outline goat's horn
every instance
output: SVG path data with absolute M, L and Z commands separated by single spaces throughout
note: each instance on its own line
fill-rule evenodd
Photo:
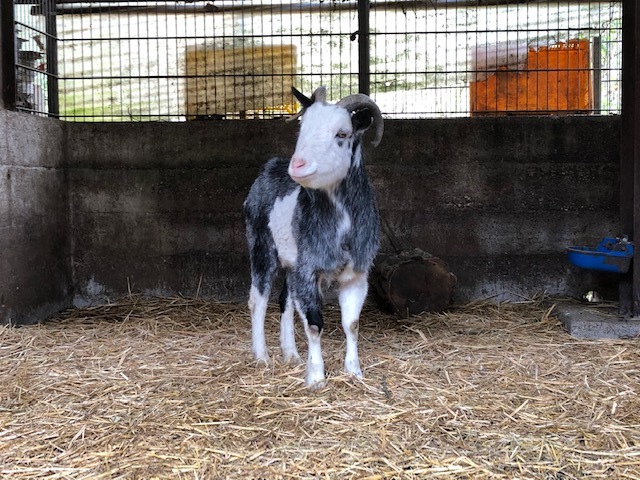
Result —
M 346 97 L 335 103 L 351 112 L 361 109 L 368 109 L 372 112 L 373 124 L 375 127 L 376 136 L 373 142 L 374 147 L 378 146 L 382 138 L 384 130 L 383 120 L 381 112 L 379 108 L 373 100 L 368 96 L 364 94 L 354 94 Z
M 316 102 L 326 102 L 326 87 L 322 86 L 316 89 L 310 98 L 308 98 L 294 87 L 292 87 L 292 92 L 302 107 L 300 111 L 289 118 L 285 121 L 291 121 L 296 119 L 303 115 L 304 111 L 312 104 Z

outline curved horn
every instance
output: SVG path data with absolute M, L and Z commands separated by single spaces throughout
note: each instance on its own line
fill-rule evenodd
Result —
M 383 120 L 381 112 L 379 108 L 373 100 L 368 96 L 364 94 L 354 94 L 346 97 L 337 102 L 336 105 L 340 106 L 351 112 L 361 109 L 368 109 L 372 111 L 373 124 L 375 127 L 376 135 L 373 143 L 374 147 L 378 146 L 382 138 L 384 130 Z

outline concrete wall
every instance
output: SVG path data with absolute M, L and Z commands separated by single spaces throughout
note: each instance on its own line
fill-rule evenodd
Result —
M 64 160 L 64 145 L 63 124 L 55 120 L 27 115 L 0 109 L 0 324 L 32 323 L 40 320 L 62 309 L 71 305 L 71 283 L 68 236 L 68 203 L 65 171 L 62 167 Z
M 149 293 L 196 295 L 238 300 L 246 298 L 248 271 L 241 203 L 262 162 L 272 154 L 291 154 L 296 125 L 277 121 L 108 124 L 73 124 L 4 110 L 0 97 L 0 324 L 36 322 L 67 306 L 102 302 L 131 290 Z M 619 117 L 521 118 L 517 117 L 387 122 L 384 143 L 369 155 L 367 164 L 378 193 L 381 213 L 405 247 L 418 247 L 447 259 L 459 279 L 456 301 L 486 297 L 515 299 L 544 291 L 556 295 L 578 295 L 592 287 L 615 299 L 618 277 L 577 270 L 567 264 L 563 249 L 571 244 L 592 244 L 605 235 L 618 235 L 618 151 Z M 0 78 L 4 77 L 2 54 L 0 47 Z M 392 251 L 387 239 L 382 250 Z
M 577 295 L 592 287 L 615 297 L 616 277 L 578 271 L 565 261 L 564 247 L 577 244 L 593 244 L 605 235 L 618 235 L 618 119 L 609 117 L 521 118 L 507 117 L 387 122 L 385 138 L 378 149 L 369 152 L 368 167 L 377 190 L 381 213 L 405 247 L 419 247 L 447 260 L 459 279 L 456 302 L 479 298 L 518 299 L 544 291 L 556 295 Z M 179 123 L 67 124 L 66 160 L 69 174 L 70 232 L 74 301 L 78 305 L 101 302 L 132 290 L 156 294 L 185 294 L 244 301 L 248 285 L 248 266 L 240 205 L 261 164 L 272 154 L 291 154 L 297 126 L 280 121 L 212 122 Z M 390 243 L 385 240 L 384 251 L 391 251 Z
M 69 139 L 67 161 L 69 166 L 72 257 L 76 304 L 81 305 L 120 295 L 129 289 L 156 294 L 204 295 L 227 299 L 244 298 L 248 269 L 241 204 L 263 160 L 271 153 L 287 153 L 295 140 L 295 125 L 282 122 L 258 122 L 217 122 L 110 124 L 67 124 Z
M 458 300 L 492 297 L 498 300 L 528 297 L 542 291 L 555 295 L 579 295 L 587 289 L 595 288 L 609 295 L 616 296 L 617 278 L 577 270 L 566 262 L 564 248 L 571 245 L 594 244 L 605 235 L 618 235 L 618 177 L 618 120 L 610 117 L 543 117 L 531 118 L 501 117 L 390 123 L 383 145 L 369 164 L 379 193 L 382 213 L 406 245 L 419 247 L 447 260 L 459 279 Z
M 245 301 L 249 277 L 241 204 L 261 164 L 272 154 L 289 155 L 295 143 L 297 124 L 278 121 L 100 124 L 66 123 L 0 109 L 0 323 L 31 323 L 66 307 L 100 303 L 132 291 L 163 295 L 182 294 Z M 447 260 L 459 279 L 456 302 L 480 298 L 519 299 L 544 291 L 550 294 L 576 296 L 592 288 L 614 299 L 618 277 L 582 271 L 567 264 L 564 249 L 567 245 L 594 244 L 605 235 L 618 235 L 618 152 L 619 118 L 609 117 L 522 118 L 506 117 L 439 120 L 387 121 L 385 138 L 378 149 L 367 151 L 367 165 L 377 192 L 381 214 L 405 248 L 419 247 Z M 388 238 L 384 239 L 383 252 L 393 251 Z

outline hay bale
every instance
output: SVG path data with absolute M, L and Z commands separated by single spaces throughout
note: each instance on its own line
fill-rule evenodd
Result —
M 288 106 L 293 103 L 291 90 L 297 67 L 296 47 L 292 45 L 268 45 L 218 48 L 207 45 L 189 46 L 186 51 L 186 73 L 188 77 L 186 84 L 186 114 L 188 119 L 192 119 L 213 116 L 223 116 L 229 113 L 276 109 L 287 110 Z

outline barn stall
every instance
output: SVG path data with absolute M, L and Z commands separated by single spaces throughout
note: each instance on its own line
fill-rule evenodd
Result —
M 360 345 L 365 381 L 356 381 L 341 374 L 344 342 L 337 311 L 329 308 L 323 341 L 329 385 L 315 394 L 303 386 L 304 366 L 283 365 L 278 353 L 277 309 L 269 310 L 266 335 L 275 361 L 268 367 L 254 365 L 250 355 L 250 321 L 245 306 L 180 297 L 155 299 L 129 296 L 108 305 L 70 310 L 39 326 L 0 329 L 1 452 L 0 473 L 9 478 L 473 478 L 636 478 L 640 468 L 639 431 L 640 349 L 625 340 L 581 340 L 569 336 L 553 313 L 553 306 L 541 299 L 518 303 L 470 303 L 446 312 L 400 320 L 369 307 L 362 315 Z M 593 307 L 611 312 L 611 304 Z M 304 357 L 304 337 L 298 339 Z
M 240 203 L 260 166 L 271 153 L 290 154 L 296 130 L 280 120 L 229 120 L 287 114 L 287 104 L 245 109 L 234 101 L 225 120 L 217 109 L 194 112 L 210 121 L 151 123 L 130 120 L 180 120 L 190 102 L 180 96 L 181 72 L 127 72 L 136 81 L 118 90 L 116 80 L 77 78 L 83 71 L 100 78 L 109 62 L 85 63 L 84 49 L 98 47 L 114 21 L 104 5 L 97 6 L 88 35 L 73 26 L 62 44 L 77 55 L 61 65 L 61 109 L 55 110 L 51 44 L 42 49 L 34 37 L 26 39 L 23 58 L 48 61 L 32 65 L 2 63 L 4 83 L 15 65 L 21 72 L 13 101 L 5 91 L 0 118 L 2 228 L 0 266 L 0 307 L 1 355 L 0 472 L 9 478 L 334 478 L 638 478 L 637 347 L 634 339 L 579 339 L 569 336 L 552 306 L 565 294 L 578 299 L 586 290 L 598 290 L 609 302 L 582 310 L 616 322 L 619 276 L 579 270 L 566 263 L 565 246 L 590 243 L 603 234 L 616 235 L 629 224 L 628 207 L 618 198 L 619 182 L 631 178 L 619 163 L 619 145 L 634 124 L 620 121 L 618 67 L 589 65 L 591 77 L 604 75 L 582 115 L 502 116 L 499 111 L 470 118 L 467 55 L 480 35 L 458 21 L 453 2 L 437 1 L 418 13 L 385 4 L 394 14 L 375 18 L 378 38 L 393 38 L 381 29 L 415 17 L 438 32 L 435 51 L 452 53 L 443 65 L 424 62 L 431 79 L 396 86 L 393 75 L 413 68 L 403 51 L 429 44 L 427 35 L 402 35 L 394 58 L 374 59 L 376 74 L 371 91 L 388 112 L 387 133 L 380 148 L 369 152 L 368 165 L 390 233 L 408 247 L 416 246 L 446 259 L 459 280 L 453 305 L 447 312 L 400 320 L 368 306 L 362 321 L 361 356 L 366 379 L 361 382 L 342 376 L 343 340 L 334 308 L 327 306 L 328 327 L 323 339 L 330 385 L 315 394 L 303 387 L 303 367 L 282 365 L 277 353 L 276 309 L 270 309 L 268 339 L 276 362 L 267 369 L 251 361 L 248 312 L 244 309 L 248 272 Z M 302 82 L 333 81 L 332 97 L 354 86 L 353 65 L 324 77 L 307 71 L 345 68 L 340 63 L 323 64 L 322 44 L 339 41 L 341 51 L 356 52 L 347 4 L 333 30 L 316 36 L 297 31 L 288 52 L 312 50 L 294 65 Z M 613 61 L 620 52 L 620 2 L 568 2 L 567 15 L 550 16 L 545 9 L 559 2 L 527 2 L 530 13 L 543 8 L 548 28 L 570 40 L 572 22 L 604 3 L 606 14 L 584 25 L 587 31 L 604 29 L 605 61 Z M 250 42 L 236 31 L 222 34 L 231 45 L 194 38 L 205 61 L 219 44 L 235 57 Z M 164 43 L 147 45 L 127 30 L 119 53 L 135 62 Z M 64 18 L 91 18 L 71 2 L 56 2 L 56 12 Z M 487 8 L 476 1 L 476 14 L 505 7 L 507 18 L 520 7 L 499 1 Z M 541 30 L 531 15 L 515 29 L 518 36 Z M 153 80 L 168 80 L 156 103 L 150 102 Z M 2 23 L 2 59 L 9 55 L 7 31 Z M 539 54 L 558 39 L 546 38 L 532 50 Z M 495 29 L 508 40 L 510 33 L 497 15 Z M 170 40 L 175 31 L 143 34 L 145 43 L 158 34 Z M 485 61 L 500 52 L 484 45 Z M 90 122 L 114 117 L 125 123 Z M 394 250 L 387 234 L 382 250 Z M 247 27 L 232 18 L 231 29 Z M 139 17 L 158 22 L 160 14 Z M 210 83 L 203 96 L 214 96 Z

